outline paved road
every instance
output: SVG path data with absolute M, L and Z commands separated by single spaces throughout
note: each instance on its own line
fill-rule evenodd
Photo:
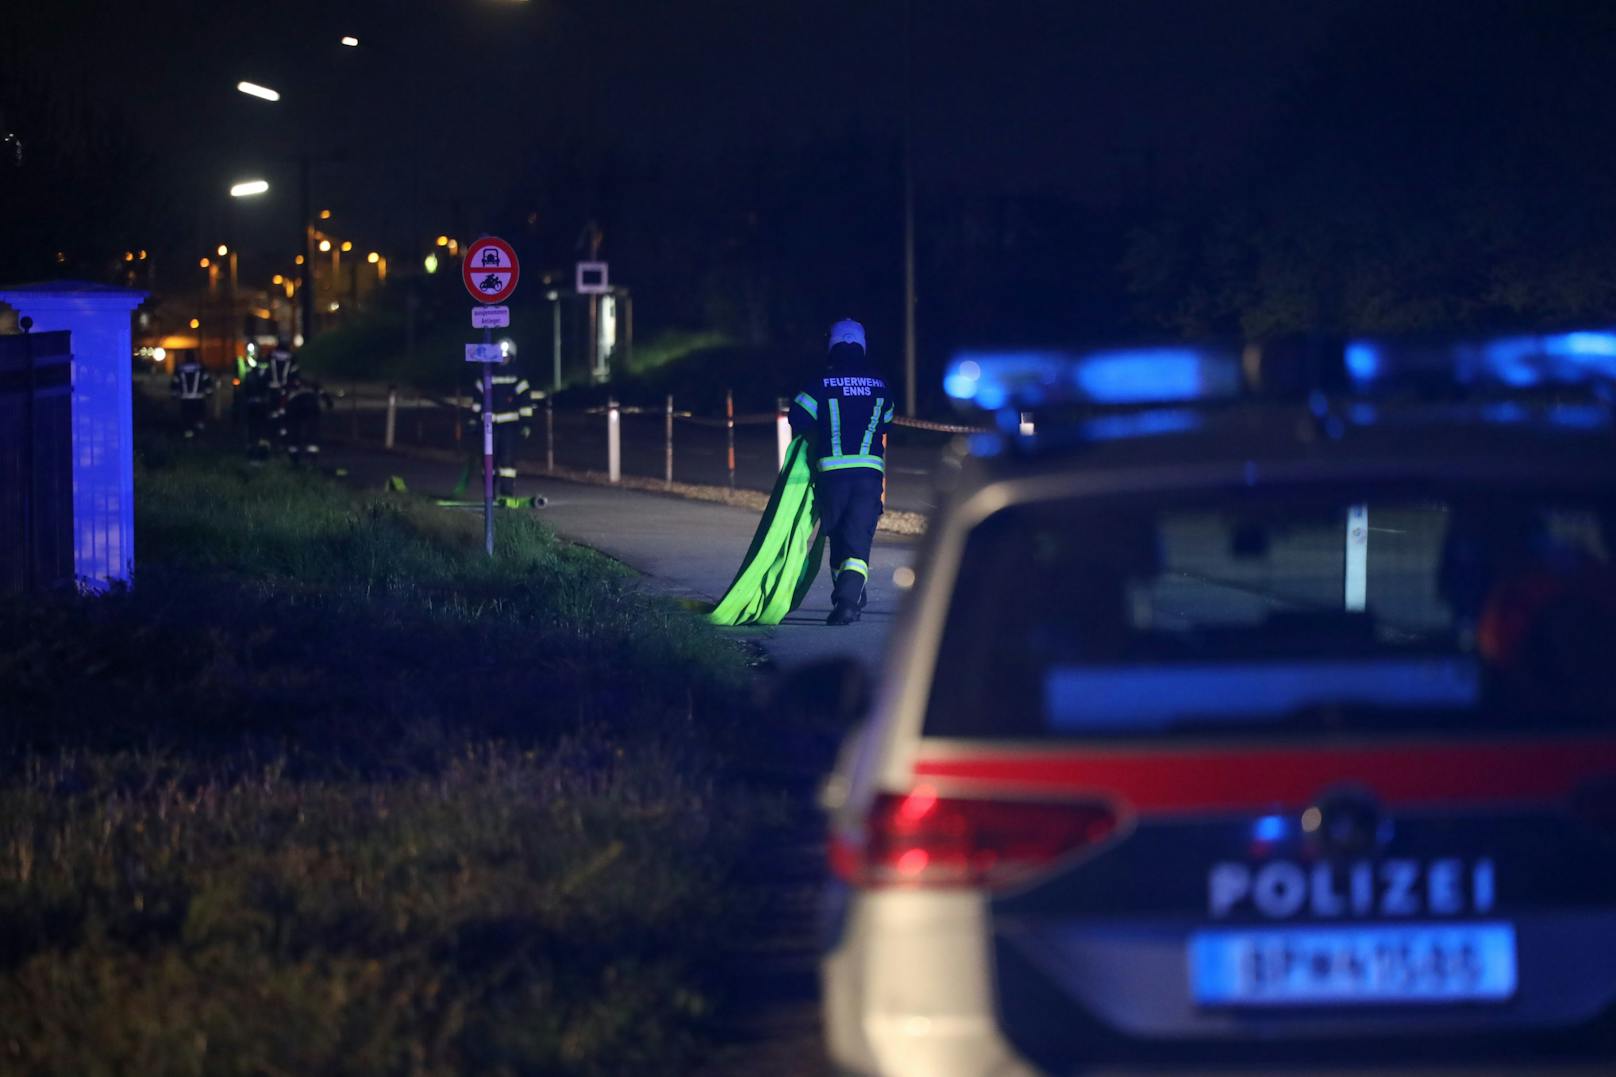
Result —
M 758 522 L 757 514 L 745 509 L 583 484 L 524 478 L 517 481 L 519 495 L 544 494 L 548 506 L 533 511 L 565 537 L 598 550 L 646 574 L 656 587 L 679 597 L 716 601 L 731 581 Z M 835 629 L 822 623 L 830 611 L 828 574 L 824 572 L 804 606 L 775 629 L 733 629 L 738 635 L 760 639 L 777 664 L 784 668 L 837 655 L 852 655 L 874 666 L 883 651 L 902 593 L 892 584 L 892 572 L 913 562 L 914 542 L 883 534 L 877 537 L 869 604 L 859 624 Z M 379 487 L 392 475 L 402 476 L 412 491 L 447 494 L 460 474 L 459 465 L 369 447 L 327 442 L 325 464 L 347 468 L 354 482 Z

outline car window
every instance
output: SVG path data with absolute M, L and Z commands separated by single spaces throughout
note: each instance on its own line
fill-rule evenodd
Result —
M 942 640 L 926 723 L 928 735 L 966 737 L 1207 735 L 1359 729 L 1488 728 L 1607 722 L 1616 685 L 1616 579 L 1608 560 L 1614 506 L 1600 499 L 1386 489 L 1322 492 L 1312 489 L 1242 490 L 1216 498 L 1088 499 L 1010 508 L 981 523 L 969 538 Z

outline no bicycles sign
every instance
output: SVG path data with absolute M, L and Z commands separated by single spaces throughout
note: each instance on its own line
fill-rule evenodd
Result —
M 467 249 L 462 265 L 463 282 L 472 297 L 485 304 L 501 303 L 513 293 L 519 279 L 519 262 L 513 249 L 507 242 L 495 237 L 483 237 L 472 243 Z

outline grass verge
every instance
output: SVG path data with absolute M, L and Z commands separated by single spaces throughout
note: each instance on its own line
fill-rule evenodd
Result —
M 639 592 L 621 569 L 518 516 L 503 525 L 495 560 L 480 556 L 480 522 L 391 495 L 358 495 L 315 476 L 149 453 L 137 473 L 140 575 L 133 591 L 95 599 L 64 596 L 0 607 L 0 1071 L 76 1073 L 675 1073 L 697 1050 L 721 989 L 713 961 L 745 900 L 728 882 L 747 849 L 787 814 L 779 796 L 749 788 L 734 775 L 766 751 L 740 701 L 748 678 L 744 655 L 686 612 Z

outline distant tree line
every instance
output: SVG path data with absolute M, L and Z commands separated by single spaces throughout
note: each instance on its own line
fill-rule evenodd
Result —
M 1370 4 L 1345 24 L 1307 78 L 1294 85 L 1283 121 L 1240 181 L 1163 210 L 1130 233 L 1121 267 L 1142 320 L 1181 335 L 1235 332 L 1254 335 L 1303 330 L 1421 331 L 1509 325 L 1551 325 L 1616 317 L 1616 86 L 1609 69 L 1616 42 L 1616 7 L 1551 1 L 1531 4 L 1476 3 L 1459 18 L 1430 4 Z

